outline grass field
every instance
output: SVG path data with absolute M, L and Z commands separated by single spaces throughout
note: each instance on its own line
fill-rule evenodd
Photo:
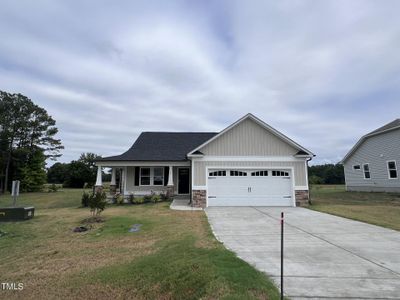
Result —
M 344 185 L 314 185 L 311 189 L 311 193 L 312 205 L 308 208 L 315 210 L 332 214 L 360 221 L 393 229 L 400 230 L 400 194 L 386 193 L 354 192 L 346 192 Z
M 8 233 L 0 237 L 0 282 L 21 282 L 25 285 L 23 291 L 8 291 L 0 290 L 0 299 L 53 299 L 57 298 L 104 299 L 279 299 L 278 291 L 264 274 L 259 272 L 227 250 L 213 237 L 204 213 L 200 211 L 192 212 L 171 211 L 168 203 L 164 203 L 135 206 L 111 206 L 104 211 L 105 222 L 95 224 L 91 231 L 83 233 L 73 233 L 72 229 L 90 215 L 88 209 L 79 208 L 82 190 L 63 189 L 55 193 L 34 193 L 21 195 L 19 204 L 36 206 L 36 216 L 31 220 L 22 222 L 0 223 L 0 231 Z M 128 233 L 128 228 L 134 224 L 143 224 L 140 232 Z M 0 196 L 0 206 L 8 206 L 11 201 L 9 197 Z

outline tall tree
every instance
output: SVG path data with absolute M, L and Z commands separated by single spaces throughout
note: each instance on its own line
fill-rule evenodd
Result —
M 0 135 L 0 145 L 1 155 L 0 164 L 1 173 L 3 176 L 1 185 L 3 193 L 10 185 L 10 174 L 16 178 L 21 177 L 21 170 L 29 170 L 30 164 L 38 166 L 37 160 L 40 156 L 44 163 L 46 158 L 54 159 L 60 156 L 60 151 L 63 147 L 60 140 L 55 138 L 58 131 L 55 120 L 49 115 L 46 110 L 33 103 L 31 99 L 21 94 L 11 94 L 0 90 L 0 124 L 2 128 Z M 11 167 L 18 165 L 18 168 L 11 169 Z M 19 154 L 24 153 L 24 155 Z

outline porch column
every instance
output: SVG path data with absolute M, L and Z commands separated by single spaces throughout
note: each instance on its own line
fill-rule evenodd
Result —
M 114 195 L 116 192 L 116 168 L 114 168 L 116 167 L 112 168 L 111 175 L 110 192 L 110 193 Z
M 102 184 L 102 166 L 99 165 L 98 168 L 97 172 L 97 176 L 95 186 L 95 192 L 100 191 L 101 191 L 103 187 Z
M 171 198 L 172 198 L 174 194 L 174 190 L 173 173 L 173 167 L 171 164 L 169 167 L 169 171 L 167 187 L 167 196 Z

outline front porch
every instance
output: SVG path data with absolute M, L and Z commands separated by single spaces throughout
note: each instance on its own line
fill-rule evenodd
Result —
M 95 186 L 96 190 L 103 189 L 102 172 L 104 168 L 111 168 L 110 196 L 120 193 L 126 197 L 131 195 L 138 196 L 144 196 L 152 193 L 161 194 L 165 194 L 172 198 L 179 199 L 191 199 L 191 169 L 190 162 L 111 162 L 98 162 L 97 176 Z

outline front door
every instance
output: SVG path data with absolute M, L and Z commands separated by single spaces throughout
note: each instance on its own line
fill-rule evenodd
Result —
M 178 194 L 189 194 L 190 172 L 189 168 L 178 168 Z

